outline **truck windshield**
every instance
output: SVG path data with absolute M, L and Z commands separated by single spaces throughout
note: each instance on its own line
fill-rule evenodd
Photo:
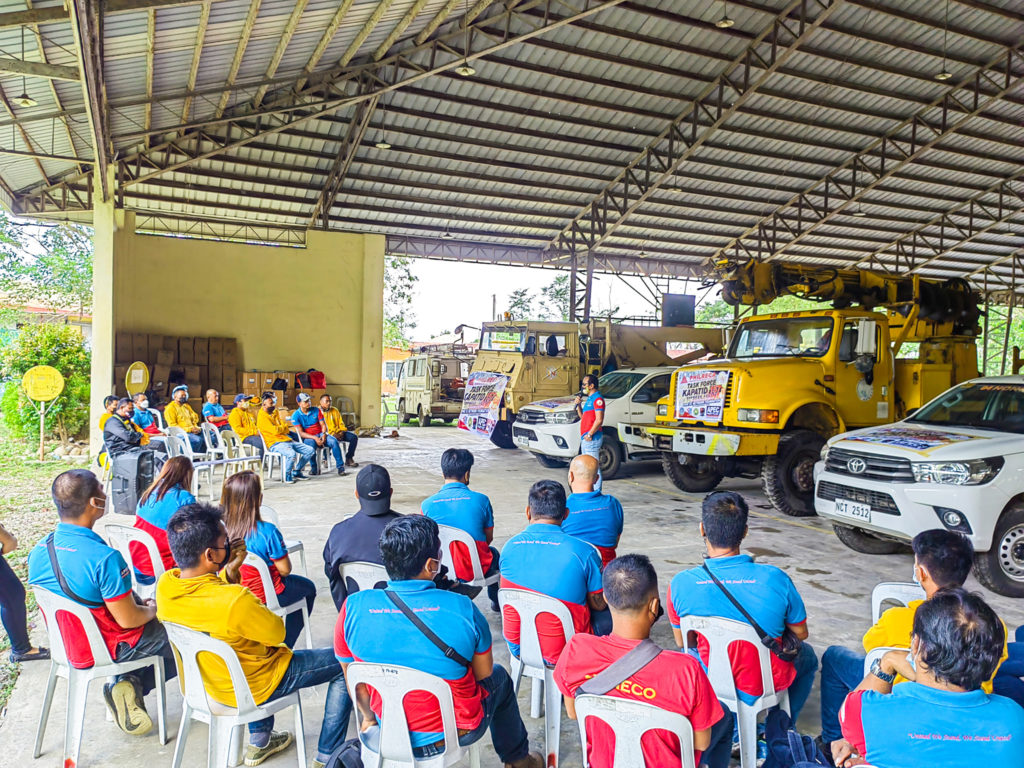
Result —
M 623 396 L 633 388 L 646 375 L 641 373 L 621 372 L 613 372 L 599 377 L 599 391 L 605 399 L 615 399 Z
M 906 421 L 911 423 L 996 430 L 1024 434 L 1024 385 L 1013 383 L 967 383 L 945 394 L 925 405 Z
M 526 328 L 505 327 L 501 328 L 485 328 L 482 332 L 480 349 L 487 351 L 502 351 L 523 352 L 526 337 Z
M 736 358 L 788 355 L 812 357 L 822 357 L 827 353 L 831 342 L 834 320 L 830 317 L 819 317 L 777 318 L 742 323 L 734 336 L 727 357 Z

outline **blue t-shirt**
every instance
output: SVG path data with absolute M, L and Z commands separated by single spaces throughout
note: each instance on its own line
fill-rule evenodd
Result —
M 149 410 L 142 410 L 138 408 L 135 408 L 131 419 L 139 428 L 144 430 L 154 424 L 155 420 L 152 414 L 147 411 Z
M 603 412 L 605 409 L 605 402 L 603 396 L 599 391 L 595 391 L 586 398 L 582 405 L 581 409 L 582 415 L 580 424 L 581 436 L 589 432 L 595 421 L 597 412 Z
M 865 690 L 853 692 L 846 700 L 840 713 L 843 736 L 876 768 L 917 768 L 921 766 L 990 766 L 997 767 L 1024 766 L 1024 710 L 1015 702 L 1002 696 L 985 694 L 982 690 L 959 693 L 930 688 L 915 682 L 897 684 L 889 695 Z
M 256 554 L 272 566 L 273 561 L 283 559 L 288 553 L 282 535 L 276 525 L 260 519 L 256 524 L 255 528 L 246 535 L 245 542 L 248 552 Z
M 320 411 L 316 408 L 312 408 L 305 414 L 301 409 L 297 409 L 291 416 L 291 423 L 312 434 L 318 434 L 320 430 L 318 425 L 322 418 Z
M 471 670 L 444 655 L 391 601 L 382 590 L 364 590 L 349 596 L 341 608 L 336 625 L 334 646 L 336 657 L 343 663 L 358 661 L 407 666 L 442 678 L 447 681 L 452 690 L 457 728 L 474 730 L 483 719 L 482 693 Z M 491 633 L 487 621 L 468 597 L 437 589 L 431 580 L 389 581 L 387 588 L 399 594 L 401 598 L 426 625 L 464 658 L 471 661 L 474 655 L 488 652 L 491 647 Z M 405 708 L 414 747 L 419 747 L 434 743 L 442 737 L 441 719 L 434 697 L 414 691 L 405 698 Z M 380 700 L 375 691 L 371 696 L 371 706 L 379 718 L 381 711 Z
M 195 503 L 196 499 L 190 492 L 177 485 L 167 492 L 159 501 L 155 492 L 150 494 L 145 504 L 139 504 L 136 512 L 137 516 L 142 518 L 151 525 L 159 529 L 166 531 L 170 518 L 180 507 Z
M 225 416 L 225 409 L 218 403 L 212 403 L 206 402 L 202 408 L 202 416 L 206 419 L 210 417 L 221 418 Z
M 563 522 L 561 527 L 564 532 L 599 547 L 615 547 L 622 533 L 624 521 L 623 510 L 619 501 L 613 496 L 604 494 L 598 491 L 584 493 L 573 493 L 567 498 L 568 516 Z
M 486 574 L 492 563 L 493 557 L 486 540 L 485 529 L 494 527 L 493 511 L 489 499 L 486 495 L 469 489 L 467 485 L 459 482 L 447 482 L 440 491 L 424 500 L 421 505 L 421 512 L 439 524 L 461 529 L 469 534 L 476 542 L 482 569 Z M 453 558 L 457 579 L 472 580 L 473 576 L 471 564 L 463 548 L 454 554 Z

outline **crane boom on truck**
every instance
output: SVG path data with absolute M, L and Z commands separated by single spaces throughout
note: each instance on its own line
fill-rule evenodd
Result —
M 654 424 L 620 425 L 620 440 L 660 451 L 666 476 L 680 489 L 692 492 L 709 492 L 726 476 L 761 477 L 767 499 L 779 510 L 793 516 L 814 515 L 813 467 L 827 438 L 850 429 L 888 423 L 899 419 L 950 387 L 978 375 L 976 337 L 980 333 L 978 297 L 964 280 L 934 281 L 915 275 L 903 276 L 784 263 L 751 261 L 743 263 L 721 262 L 713 266 L 714 282 L 722 282 L 722 297 L 728 304 L 760 306 L 786 294 L 832 305 L 821 309 L 754 315 L 737 323 L 725 358 L 681 367 L 674 372 L 668 396 L 660 399 Z

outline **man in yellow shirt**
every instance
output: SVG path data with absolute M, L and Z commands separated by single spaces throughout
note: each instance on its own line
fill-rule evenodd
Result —
M 180 508 L 170 519 L 167 529 L 169 547 L 179 567 L 164 573 L 157 585 L 157 616 L 161 621 L 179 624 L 226 642 L 235 652 L 257 705 L 324 683 L 328 683 L 324 716 L 314 766 L 323 765 L 337 746 L 344 740 L 352 707 L 346 688 L 342 669 L 331 648 L 292 651 L 284 644 L 285 628 L 283 620 L 268 609 L 254 594 L 240 584 L 239 570 L 247 553 L 243 539 L 230 541 L 218 507 L 196 503 Z M 273 731 L 274 717 L 249 723 L 250 740 L 244 759 L 245 766 L 256 766 L 289 746 L 293 739 L 292 733 Z M 227 706 L 236 706 L 235 692 L 224 665 L 217 659 L 199 659 L 208 696 Z
M 262 459 L 264 452 L 263 444 L 258 431 L 255 419 L 249 411 L 250 396 L 239 392 L 234 399 L 234 408 L 228 413 L 228 423 L 232 431 L 241 439 L 244 444 L 249 445 L 257 449 L 259 457 Z
M 282 418 L 277 410 L 277 396 L 271 391 L 266 391 L 261 395 L 262 406 L 256 418 L 257 427 L 269 451 L 283 455 L 285 467 L 285 482 L 292 483 L 300 479 L 308 479 L 302 470 L 314 457 L 315 449 L 300 442 L 291 440 L 290 433 L 294 426 Z
M 973 565 L 974 552 L 972 543 L 962 534 L 941 529 L 920 532 L 912 541 L 914 556 L 914 581 L 920 585 L 928 600 L 941 589 L 962 587 Z M 829 755 L 828 745 L 842 736 L 839 724 L 839 711 L 847 695 L 856 688 L 864 678 L 864 666 L 865 656 L 841 646 L 832 646 L 827 649 L 821 658 L 821 710 L 822 730 L 821 739 L 823 752 Z M 924 600 L 914 600 L 907 605 L 888 609 L 864 635 L 863 646 L 867 653 L 879 647 L 910 648 L 915 612 Z M 981 685 L 986 694 L 992 692 L 992 678 Z M 1008 657 L 1005 640 L 999 664 Z M 897 676 L 895 683 L 905 682 L 905 678 Z
M 107 422 L 111 417 L 116 409 L 119 398 L 109 395 L 104 398 L 103 403 L 105 411 L 98 419 L 98 427 L 101 434 L 104 430 Z M 97 462 L 101 468 L 105 469 L 108 462 L 108 458 L 105 450 L 101 450 L 97 457 Z
M 353 460 L 359 436 L 348 430 L 342 418 L 340 411 L 332 405 L 332 397 L 326 393 L 321 396 L 319 406 L 329 436 L 334 437 L 338 442 L 347 444 L 345 463 L 347 467 L 359 467 L 358 463 Z
M 200 421 L 199 417 L 187 402 L 189 393 L 186 385 L 178 385 L 172 391 L 172 401 L 165 407 L 164 416 L 167 427 L 180 427 L 186 434 L 193 452 L 198 453 L 205 453 L 206 447 L 199 425 Z

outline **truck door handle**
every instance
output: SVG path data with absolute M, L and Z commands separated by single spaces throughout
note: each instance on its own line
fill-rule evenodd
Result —
M 836 395 L 836 391 L 830 387 L 829 387 L 816 378 L 813 383 L 822 387 L 826 393 L 834 396 Z

